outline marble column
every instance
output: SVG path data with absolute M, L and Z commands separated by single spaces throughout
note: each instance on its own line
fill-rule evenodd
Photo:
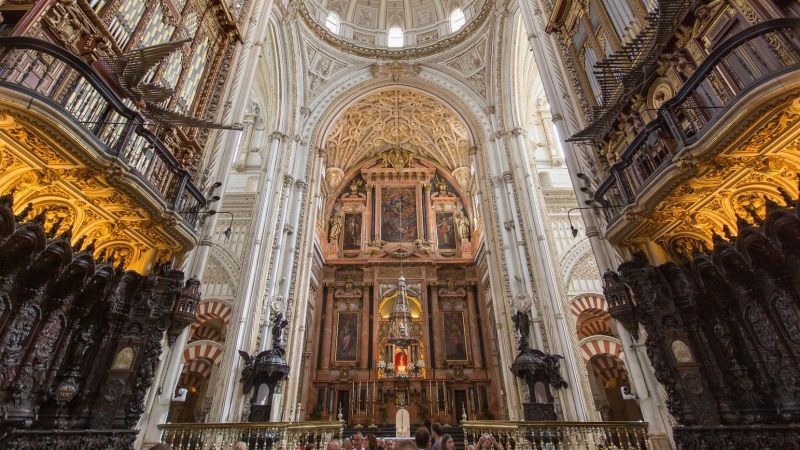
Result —
M 331 360 L 332 344 L 337 338 L 334 331 L 335 329 L 335 324 L 334 322 L 336 317 L 334 292 L 335 290 L 335 283 L 328 283 L 326 286 L 327 296 L 326 301 L 325 324 L 323 332 L 319 337 L 322 341 L 322 353 L 320 356 L 322 369 L 327 369 L 331 367 Z
M 361 326 L 359 352 L 359 360 L 358 367 L 366 369 L 368 367 L 369 353 L 369 343 L 372 338 L 369 333 L 369 329 L 370 321 L 369 312 L 371 300 L 369 297 L 369 287 L 364 286 L 362 281 L 361 320 Z
M 542 0 L 535 0 L 531 2 L 520 2 L 520 9 L 534 55 L 540 68 L 539 72 L 557 132 L 562 139 L 565 161 L 580 205 L 591 199 L 577 188 L 584 186 L 584 180 L 577 176 L 579 172 L 591 173 L 585 161 L 591 158 L 590 149 L 563 141 L 567 137 L 580 130 L 583 125 L 576 93 L 569 88 L 569 75 L 565 70 L 559 56 L 563 55 L 554 36 L 546 32 L 547 16 L 542 12 L 548 9 Z M 610 268 L 615 268 L 619 263 L 612 246 L 602 238 L 601 230 L 603 228 L 593 210 L 580 210 L 600 273 Z M 645 421 L 649 422 L 651 439 L 655 450 L 667 449 L 674 446 L 667 422 L 668 414 L 665 407 L 655 402 L 640 402 L 640 407 Z M 635 361 L 626 361 L 634 387 L 645 382 L 644 372 L 652 374 L 652 369 L 647 361 L 639 359 L 638 368 Z M 653 385 L 648 392 L 658 392 Z M 622 327 L 618 327 L 622 334 L 626 333 Z
M 466 282 L 466 289 L 467 293 L 465 311 L 468 317 L 470 341 L 472 359 L 474 367 L 483 367 L 484 362 L 481 357 L 479 335 L 480 331 L 477 324 L 477 320 L 475 316 L 475 309 L 474 305 L 477 300 L 474 295 L 473 288 L 474 282 Z
M 445 367 L 443 341 L 440 336 L 441 314 L 439 308 L 438 291 L 439 287 L 437 282 L 432 282 L 431 297 L 431 310 L 430 314 L 433 319 L 433 329 L 429 330 L 429 338 L 434 343 L 435 357 L 434 369 L 440 369 Z

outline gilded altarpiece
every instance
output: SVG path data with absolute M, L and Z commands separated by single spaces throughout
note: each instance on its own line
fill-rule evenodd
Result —
M 314 318 L 306 348 L 311 360 L 300 391 L 309 393 L 304 402 L 308 416 L 321 409 L 321 419 L 336 419 L 340 411 L 348 425 L 392 424 L 400 407 L 405 405 L 415 424 L 429 420 L 457 424 L 462 406 L 466 405 L 469 416 L 476 418 L 499 414 L 497 374 L 489 353 L 495 345 L 491 316 L 473 257 L 473 235 L 470 228 L 471 207 L 469 196 L 447 170 L 413 152 L 395 148 L 362 162 L 361 166 L 346 173 L 328 196 L 326 230 L 317 236 L 326 261 L 321 276 L 324 288 L 317 292 L 314 309 L 322 312 Z M 411 318 L 409 334 L 418 340 L 405 349 L 389 344 L 390 315 L 398 295 L 398 278 L 405 277 Z

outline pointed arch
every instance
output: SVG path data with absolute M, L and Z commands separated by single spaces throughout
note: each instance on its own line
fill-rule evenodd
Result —
M 570 310 L 575 317 L 578 317 L 584 311 L 591 309 L 595 309 L 603 311 L 608 311 L 608 305 L 606 299 L 602 296 L 598 294 L 586 294 L 575 298 L 571 301 Z

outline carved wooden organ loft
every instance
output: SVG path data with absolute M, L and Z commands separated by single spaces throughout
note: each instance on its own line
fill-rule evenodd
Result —
M 164 334 L 170 346 L 184 328 L 196 320 L 195 310 L 200 300 L 199 280 L 192 278 L 184 282 L 184 273 L 159 264 L 148 277 L 124 269 L 125 261 L 114 261 L 102 252 L 96 259 L 94 243 L 79 237 L 72 245 L 72 231 L 57 221 L 48 231 L 44 229 L 44 212 L 26 221 L 31 211 L 30 205 L 14 216 L 12 194 L 0 197 L 0 415 L 0 448 L 55 448 L 56 443 L 67 449 L 104 448 L 130 448 L 136 436 L 135 428 L 144 410 L 146 391 L 152 386 Z

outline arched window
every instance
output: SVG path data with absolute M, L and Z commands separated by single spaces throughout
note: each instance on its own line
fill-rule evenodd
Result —
M 404 35 L 403 30 L 399 27 L 395 26 L 388 29 L 388 39 L 387 43 L 388 47 L 402 47 L 404 44 Z
M 450 15 L 450 20 L 451 32 L 455 32 L 464 26 L 466 19 L 463 10 L 460 8 L 456 8 Z
M 330 12 L 326 19 L 325 25 L 327 29 L 336 34 L 340 34 L 340 29 L 341 21 L 338 15 L 334 12 Z

